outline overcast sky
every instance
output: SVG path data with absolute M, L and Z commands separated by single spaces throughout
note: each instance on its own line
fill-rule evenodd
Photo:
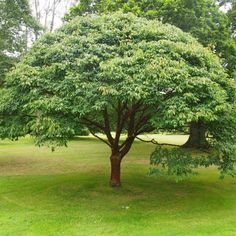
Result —
M 68 12 L 69 8 L 75 4 L 79 0 L 56 0 L 60 2 L 57 7 L 56 9 L 55 22 L 55 28 L 59 27 L 62 23 L 62 20 L 61 20 L 65 13 Z M 53 2 L 53 0 L 39 0 L 39 8 L 41 12 L 41 17 L 40 21 L 43 26 L 45 23 L 45 13 L 47 10 L 49 5 L 50 6 L 51 6 Z M 34 14 L 35 16 L 35 0 L 30 0 L 30 3 Z M 52 16 L 52 14 L 49 14 L 48 19 L 48 24 L 51 20 Z
M 65 13 L 68 12 L 69 8 L 75 4 L 79 0 L 56 0 L 60 2 L 57 7 L 56 11 L 54 29 L 59 27 L 62 23 L 62 20 L 61 20 Z M 48 6 L 52 4 L 54 0 L 39 0 L 40 8 L 42 15 L 41 20 L 40 20 L 42 25 L 44 25 L 45 20 L 44 13 Z M 30 0 L 31 5 L 34 13 L 35 13 L 34 2 L 36 0 Z M 221 8 L 222 11 L 227 11 L 230 7 L 230 5 L 226 6 Z M 51 13 L 48 18 L 48 26 L 51 19 Z

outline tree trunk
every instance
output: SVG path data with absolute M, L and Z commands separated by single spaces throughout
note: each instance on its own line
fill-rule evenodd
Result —
M 203 122 L 200 121 L 196 122 L 192 122 L 190 125 L 190 133 L 188 141 L 182 147 L 189 148 L 205 149 L 209 147 L 209 144 L 207 140 L 206 139 L 206 130 L 204 125 Z
M 111 168 L 110 185 L 112 187 L 119 187 L 121 186 L 120 175 L 121 160 L 122 160 L 121 156 L 118 152 L 118 154 L 112 154 L 110 158 Z

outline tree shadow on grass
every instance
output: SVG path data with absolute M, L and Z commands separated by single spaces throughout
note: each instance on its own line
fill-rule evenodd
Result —
M 178 183 L 162 178 L 157 180 L 143 175 L 139 176 L 127 176 L 123 182 L 123 186 L 119 189 L 113 189 L 108 186 L 108 175 L 103 171 L 95 171 L 92 173 L 83 173 L 75 175 L 66 175 L 56 176 L 56 182 L 51 175 L 49 182 L 45 185 L 41 184 L 42 188 L 38 188 L 37 195 L 39 194 L 49 203 L 53 198 L 62 207 L 77 207 L 78 203 L 82 207 L 92 210 L 98 210 L 103 211 L 115 209 L 121 211 L 123 206 L 128 206 L 129 210 L 143 211 L 145 209 L 146 213 L 155 211 L 168 212 L 175 214 L 179 213 L 188 215 L 190 211 L 198 214 L 214 212 L 232 207 L 232 202 L 235 198 L 236 188 L 232 189 L 232 182 L 222 182 L 217 179 L 213 180 L 209 180 L 197 177 L 193 179 Z M 44 180 L 39 178 L 38 181 Z
M 177 227 L 185 227 L 186 223 L 195 225 L 196 220 L 204 225 L 208 225 L 207 219 L 212 219 L 211 224 L 214 224 L 223 215 L 231 215 L 236 207 L 235 194 L 236 196 L 236 189 L 232 187 L 232 182 L 228 180 L 224 182 L 218 180 L 217 175 L 197 177 L 179 183 L 163 178 L 151 178 L 140 171 L 136 173 L 127 169 L 124 171 L 122 187 L 118 189 L 110 188 L 108 184 L 109 173 L 104 169 L 97 169 L 97 170 L 71 174 L 39 176 L 29 176 L 1 177 L 0 180 L 2 184 L 1 178 L 5 179 L 5 191 L 0 192 L 1 203 L 4 207 L 1 208 L 2 212 L 5 210 L 14 212 L 13 217 L 18 213 L 23 213 L 31 216 L 35 225 L 37 225 L 39 220 L 43 222 L 44 225 L 51 221 L 56 222 L 60 219 L 62 226 L 65 222 L 69 222 L 71 227 L 79 223 L 77 219 L 83 227 L 97 228 L 98 224 L 93 222 L 99 222 L 100 231 L 110 227 L 114 229 L 119 225 L 124 228 L 119 230 L 121 231 L 125 229 L 142 230 L 154 228 L 158 226 L 175 229 Z

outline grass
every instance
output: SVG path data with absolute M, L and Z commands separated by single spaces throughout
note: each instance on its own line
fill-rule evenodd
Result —
M 109 170 L 109 149 L 102 143 L 92 138 L 88 137 L 71 141 L 68 148 L 59 148 L 53 153 L 47 148 L 40 148 L 35 147 L 32 140 L 28 138 L 22 139 L 18 142 L 0 141 L 0 236 L 32 236 L 63 235 L 67 236 L 80 235 L 88 236 L 92 235 L 99 236 L 113 235 L 126 236 L 178 235 L 182 236 L 207 235 L 231 236 L 236 235 L 236 181 L 230 178 L 219 180 L 217 171 L 213 168 L 205 170 L 200 170 L 201 174 L 189 180 L 179 183 L 163 178 L 147 177 L 149 158 L 149 154 L 155 147 L 151 144 L 137 141 L 122 164 L 122 189 L 112 189 L 108 186 Z M 158 137 L 164 142 L 183 143 L 187 136 L 173 136 L 168 135 Z

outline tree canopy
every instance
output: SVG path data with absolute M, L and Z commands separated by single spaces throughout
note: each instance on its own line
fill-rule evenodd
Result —
M 8 76 L 6 83 L 6 88 L 2 91 L 0 113 L 12 117 L 11 121 L 2 118 L 2 124 L 10 128 L 6 131 L 5 127 L 1 132 L 2 136 L 14 138 L 23 133 L 29 133 L 35 136 L 39 145 L 47 143 L 51 145 L 65 145 L 70 138 L 76 136 L 82 127 L 87 127 L 91 133 L 109 146 L 111 150 L 111 186 L 120 186 L 120 162 L 129 151 L 136 137 L 142 133 L 153 130 L 158 126 L 169 125 L 177 127 L 199 118 L 208 121 L 219 121 L 218 117 L 229 109 L 228 101 L 235 93 L 234 83 L 228 77 L 218 57 L 202 46 L 190 35 L 173 26 L 153 20 L 138 17 L 130 13 L 124 14 L 119 12 L 111 15 L 91 15 L 84 17 L 77 17 L 52 34 L 47 34 L 38 41 L 34 45 L 24 58 Z M 125 140 L 121 139 L 121 133 L 126 134 Z
M 123 1 L 117 0 L 81 0 L 78 4 L 71 8 L 71 12 L 64 17 L 68 20 L 78 15 L 84 15 L 90 13 L 108 13 L 114 11 L 121 10 L 125 12 L 131 12 L 139 16 L 145 17 L 149 19 L 154 19 L 156 18 L 160 20 L 164 23 L 169 23 L 178 27 L 184 31 L 190 33 L 200 41 L 204 46 L 208 46 L 215 50 L 221 57 L 225 58 L 225 65 L 227 66 L 228 70 L 231 75 L 235 72 L 236 50 L 236 45 L 235 40 L 231 38 L 232 32 L 232 27 L 235 20 L 233 7 L 227 14 L 220 10 L 220 6 L 217 1 L 207 0 L 156 0 L 148 1 L 140 0 L 136 1 L 132 0 L 127 0 Z M 226 2 L 232 2 L 230 0 Z

